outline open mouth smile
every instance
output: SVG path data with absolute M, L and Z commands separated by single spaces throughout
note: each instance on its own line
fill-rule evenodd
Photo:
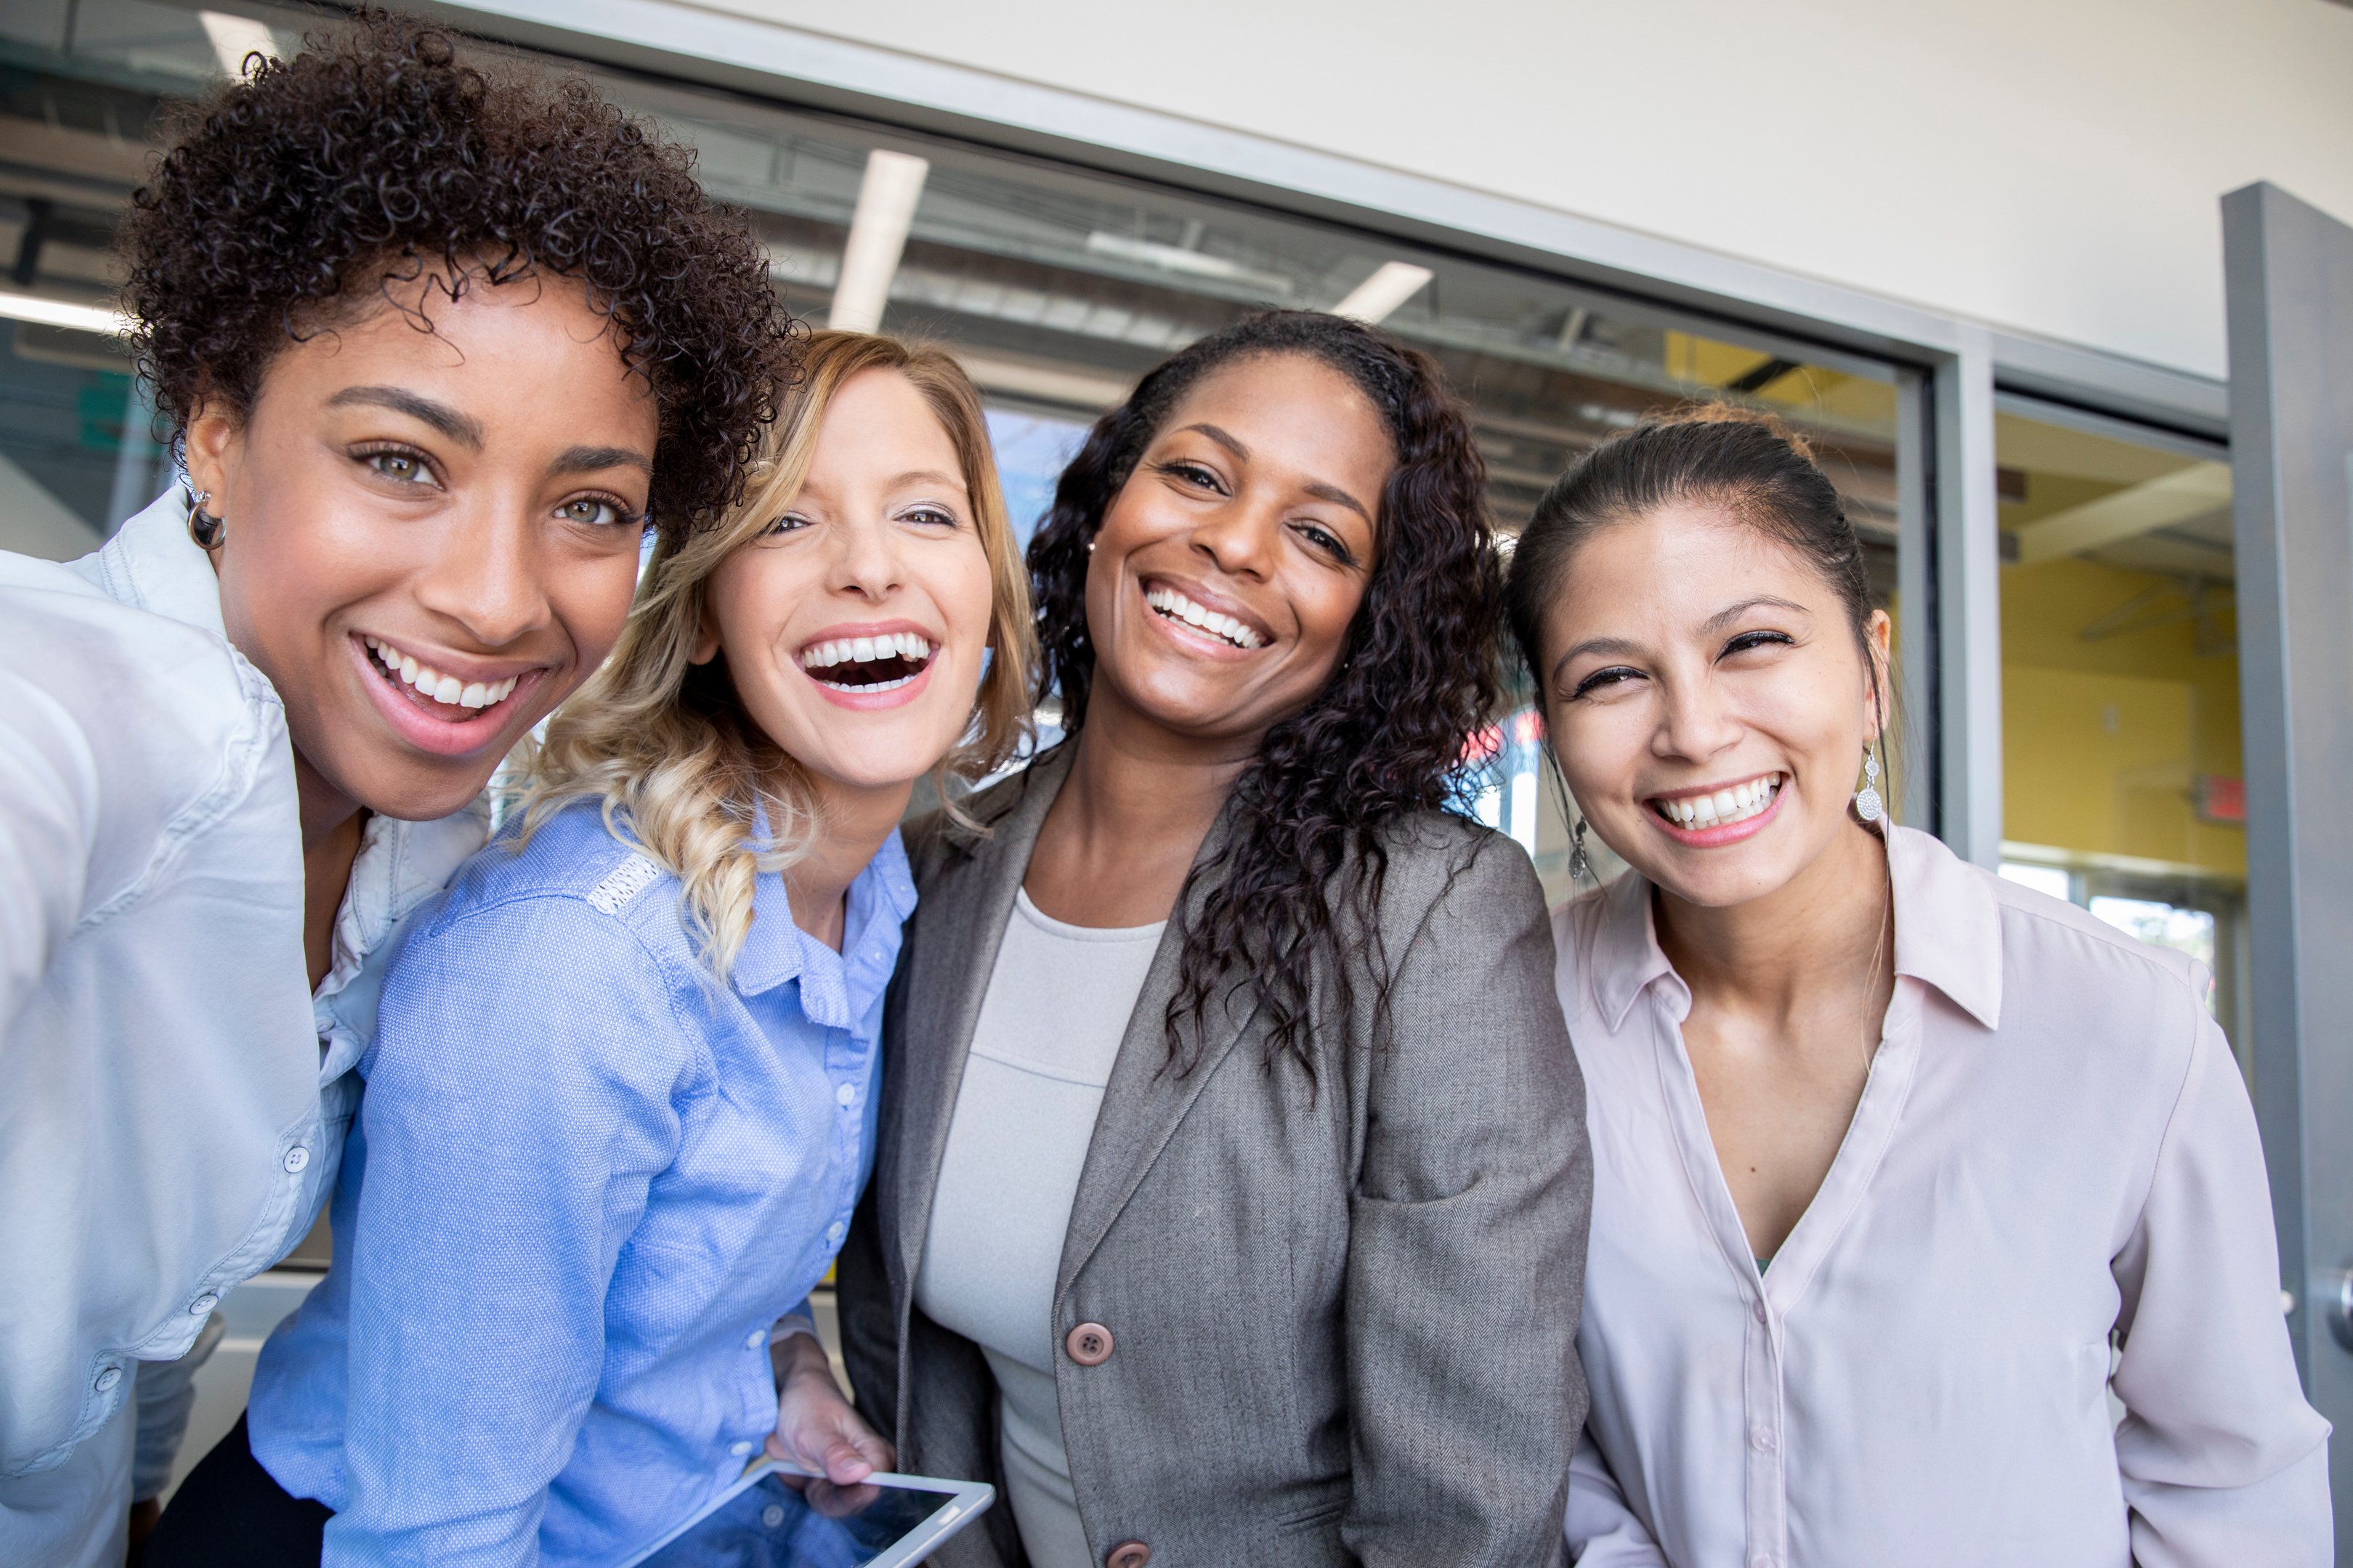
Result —
M 881 694 L 909 686 L 925 671 L 938 652 L 939 645 L 916 632 L 893 632 L 872 636 L 835 638 L 814 643 L 801 649 L 797 660 L 815 683 L 839 692 L 861 695 Z
M 1145 594 L 1145 603 L 1155 614 L 1246 651 L 1264 647 L 1270 639 L 1261 629 L 1232 616 L 1211 609 L 1166 584 L 1148 586 Z
M 1645 802 L 1654 819 L 1676 840 L 1695 847 L 1713 847 L 1739 841 L 1760 830 L 1774 815 L 1788 775 L 1776 772 L 1718 786 L 1652 796 Z
M 472 755 L 504 738 L 516 710 L 551 672 L 547 666 L 536 666 L 483 678 L 445 670 L 386 639 L 365 634 L 353 633 L 353 653 L 371 673 L 368 691 L 378 710 L 406 742 L 427 752 L 454 758 Z
M 522 677 L 517 674 L 494 682 L 462 682 L 458 677 L 446 675 L 392 645 L 371 636 L 363 639 L 388 679 L 396 679 L 435 707 L 482 710 L 495 706 L 512 694 Z

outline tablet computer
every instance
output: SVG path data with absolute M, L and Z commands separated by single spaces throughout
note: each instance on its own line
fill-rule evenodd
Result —
M 934 1550 L 986 1510 L 994 1500 L 994 1489 L 985 1484 L 879 1472 L 855 1487 L 837 1488 L 772 1459 L 762 1459 L 691 1519 L 654 1544 L 623 1561 L 621 1568 L 899 1568 L 923 1562 Z

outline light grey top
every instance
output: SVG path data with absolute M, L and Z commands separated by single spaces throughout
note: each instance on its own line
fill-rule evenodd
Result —
M 1006 1489 L 1026 1552 L 1036 1568 L 1091 1568 L 1092 1559 L 1080 1515 L 1058 1408 L 1052 1316 L 1057 1273 L 1071 1213 L 1106 1084 L 1166 923 L 1112 929 L 1072 926 L 1041 913 L 1022 890 L 997 955 L 950 1125 L 916 1289 L 916 1303 L 930 1319 L 976 1343 L 999 1387 L 998 1436 Z

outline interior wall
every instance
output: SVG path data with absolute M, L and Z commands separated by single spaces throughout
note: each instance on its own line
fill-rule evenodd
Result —
M 1400 0 L 1358 0 L 1351 6 L 1215 0 L 1104 6 L 1088 0 L 899 0 L 888 6 L 845 7 L 828 0 L 701 0 L 703 5 L 1287 141 L 1553 207 L 2020 331 L 2221 377 L 2225 368 L 2218 198 L 2262 178 L 2353 219 L 2353 7 L 2314 0 L 1792 0 L 1771 7 L 1704 0 L 1461 0 L 1439 8 Z

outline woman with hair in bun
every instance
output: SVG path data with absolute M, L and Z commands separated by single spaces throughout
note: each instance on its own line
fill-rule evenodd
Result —
M 123 226 L 134 349 L 184 458 L 188 483 L 134 517 L 99 553 L 64 566 L 0 554 L 0 1266 L 14 1283 L 0 1341 L 0 1562 L 52 1568 L 123 1561 L 138 1367 L 187 1352 L 223 1294 L 291 1248 L 333 1185 L 384 963 L 406 919 L 484 839 L 483 786 L 510 748 L 598 667 L 623 627 L 647 529 L 681 540 L 733 497 L 793 353 L 753 236 L 702 196 L 687 150 L 663 142 L 581 85 L 470 67 L 441 30 L 375 16 L 217 89 L 187 116 Z
M 1584 1394 L 1573 1342 L 1588 1175 L 1578 1079 L 1551 993 L 1552 950 L 1534 868 L 1512 842 L 1451 813 L 1468 746 L 1494 702 L 1500 576 L 1468 421 L 1431 361 L 1381 331 L 1331 315 L 1279 311 L 1212 333 L 1160 365 L 1092 430 L 1030 550 L 1047 679 L 1070 739 L 967 806 L 984 831 L 936 816 L 911 834 L 921 895 L 887 1027 L 881 1162 L 842 1270 L 845 1350 L 860 1404 L 914 1469 L 994 1480 L 1008 1501 L 942 1551 L 944 1563 L 1140 1568 L 1141 1563 L 1525 1568 L 1559 1559 L 1558 1515 Z
M 1872 605 L 1861 543 L 1805 445 L 1772 424 L 1718 407 L 1651 424 L 1591 451 L 1541 500 L 1513 559 L 1508 605 L 1577 819 L 1632 868 L 1557 911 L 1558 994 L 1587 1080 L 1597 1180 L 1581 1346 L 1594 1394 L 1566 1510 L 1569 1550 L 1588 1568 L 2032 1563 L 2038 1568 L 2320 1568 L 2331 1560 L 2326 1425 L 2303 1399 L 2283 1320 L 2266 1176 L 2247 1094 L 2196 964 L 1960 860 L 1936 839 L 1888 819 L 1889 616 Z

